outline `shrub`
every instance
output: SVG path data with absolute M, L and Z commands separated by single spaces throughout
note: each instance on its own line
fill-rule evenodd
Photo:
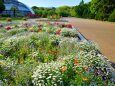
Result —
M 8 22 L 12 22 L 12 18 L 7 18 L 6 21 Z
M 23 18 L 22 19 L 22 20 L 27 21 L 27 18 L 25 17 Z
M 115 9 L 110 15 L 108 19 L 109 21 L 114 22 L 115 22 Z
M 63 86 L 62 76 L 60 70 L 59 72 L 59 68 L 63 65 L 57 62 L 53 62 L 48 64 L 46 63 L 41 65 L 37 67 L 37 69 L 33 74 L 32 79 L 33 77 L 33 82 L 35 86 Z
M 77 37 L 77 30 L 76 29 L 64 28 L 63 28 L 61 32 L 61 35 L 65 37 Z

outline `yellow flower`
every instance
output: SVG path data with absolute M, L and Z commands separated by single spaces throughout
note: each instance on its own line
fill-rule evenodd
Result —
M 66 68 L 68 67 L 64 66 L 62 67 L 61 68 L 61 72 L 64 72 L 68 69 Z
M 2 61 L 0 61 L 0 65 L 4 65 L 6 64 Z
M 89 78 L 85 77 L 81 79 L 84 81 L 87 81 L 88 79 Z

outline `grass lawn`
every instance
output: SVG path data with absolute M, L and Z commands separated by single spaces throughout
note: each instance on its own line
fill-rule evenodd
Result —
M 12 22 L 20 22 L 24 21 L 23 18 L 11 18 Z M 1 17 L 0 20 L 0 22 L 7 22 L 7 18 L 9 17 Z

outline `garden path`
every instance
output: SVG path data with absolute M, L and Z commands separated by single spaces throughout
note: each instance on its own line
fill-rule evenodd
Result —
M 76 27 L 78 27 L 80 32 L 86 37 L 86 38 L 95 42 L 99 45 L 100 49 L 101 52 L 106 56 L 107 56 L 108 59 L 115 63 L 115 23 L 109 22 L 95 21 L 97 20 L 88 19 L 72 18 L 63 18 L 69 21 L 70 23 Z

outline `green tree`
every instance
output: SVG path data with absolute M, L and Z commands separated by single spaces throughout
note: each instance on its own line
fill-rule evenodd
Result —
M 110 15 L 108 19 L 109 21 L 114 22 L 115 22 L 115 8 L 114 10 Z
M 75 17 L 76 15 L 75 6 L 74 6 L 70 8 L 70 16 Z
M 3 10 L 4 11 L 5 10 L 5 6 L 3 2 L 3 0 L 0 0 L 0 12 L 1 14 Z
M 91 12 L 90 13 L 90 9 L 89 6 L 90 8 L 90 3 L 86 3 L 86 5 L 83 0 L 82 0 L 79 5 L 75 7 L 76 15 L 78 17 L 88 18 Z
M 84 1 L 82 0 L 79 4 L 79 5 L 83 5 L 84 3 Z
M 56 9 L 56 13 L 63 17 L 71 16 L 70 15 L 70 7 L 68 6 L 62 6 Z
M 115 6 L 115 1 L 113 0 L 92 0 L 91 3 L 91 8 L 90 6 L 91 13 L 95 15 L 95 19 L 104 20 L 108 20 L 108 18 L 111 12 L 114 10 Z

